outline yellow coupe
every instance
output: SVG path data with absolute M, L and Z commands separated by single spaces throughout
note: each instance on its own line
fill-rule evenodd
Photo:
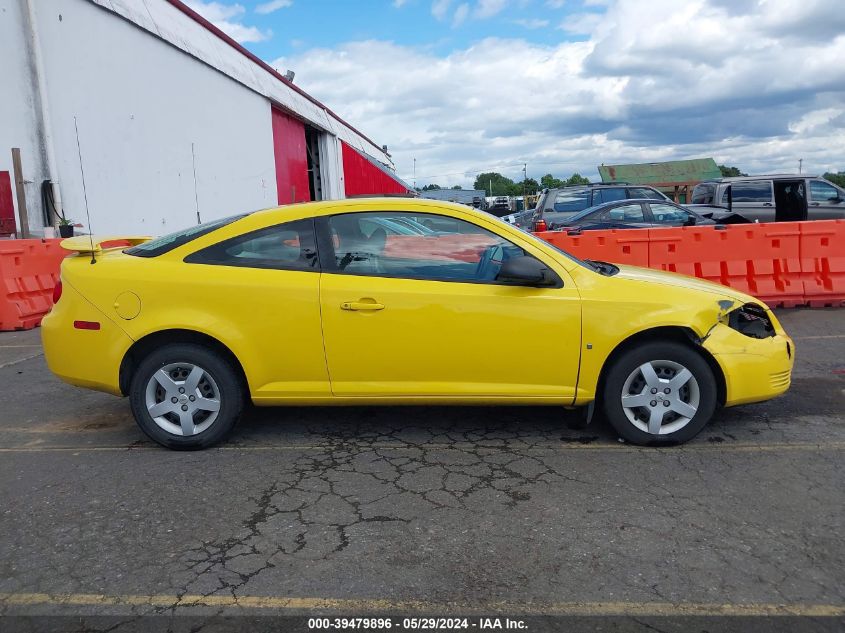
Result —
M 261 211 L 209 222 L 158 239 L 70 237 L 61 246 L 78 254 L 64 259 L 54 307 L 41 326 L 45 353 L 51 371 L 72 384 L 128 397 L 139 427 L 156 442 L 175 449 L 204 448 L 219 442 L 231 432 L 248 397 L 255 405 L 400 404 L 537 404 L 585 407 L 591 417 L 595 402 L 621 437 L 636 444 L 681 443 L 698 434 L 717 408 L 770 399 L 789 388 L 795 347 L 769 308 L 748 295 L 694 278 L 602 262 L 582 261 L 492 216 L 467 207 L 443 202 L 392 198 L 318 202 Z

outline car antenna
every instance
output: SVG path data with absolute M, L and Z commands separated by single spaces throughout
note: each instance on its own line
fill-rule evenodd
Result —
M 82 180 L 84 198 L 86 214 L 89 232 L 89 236 L 91 247 L 91 264 L 95 264 L 96 262 L 94 250 L 93 231 L 91 224 L 90 217 L 84 173 L 78 130 L 77 117 L 74 115 L 74 121 L 80 168 Z

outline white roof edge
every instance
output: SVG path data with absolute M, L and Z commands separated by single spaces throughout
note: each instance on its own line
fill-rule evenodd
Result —
M 392 160 L 381 148 L 334 115 L 324 106 L 311 100 L 286 84 L 215 33 L 166 0 L 87 0 L 119 16 L 224 74 L 239 83 L 291 111 L 314 126 L 336 136 L 351 146 L 385 164 L 393 166 Z

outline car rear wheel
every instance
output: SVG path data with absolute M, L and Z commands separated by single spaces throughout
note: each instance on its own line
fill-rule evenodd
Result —
M 129 397 L 134 417 L 144 433 L 158 443 L 171 449 L 188 450 L 207 448 L 221 441 L 230 433 L 237 421 L 243 408 L 244 390 L 237 374 L 228 362 L 214 351 L 195 344 L 173 344 L 154 351 L 141 361 L 132 379 Z
M 682 443 L 696 436 L 712 417 L 717 401 L 716 382 L 709 364 L 694 350 L 679 343 L 650 343 L 630 349 L 617 358 L 607 374 L 603 394 L 603 407 L 609 422 L 623 439 L 636 444 L 665 444 Z

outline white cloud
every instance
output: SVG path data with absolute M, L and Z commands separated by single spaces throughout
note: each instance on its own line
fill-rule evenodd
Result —
M 406 4 L 408 0 L 393 0 L 393 6 L 396 8 L 400 8 Z
M 560 24 L 559 28 L 569 33 L 586 35 L 592 33 L 603 19 L 602 14 L 596 13 L 580 13 L 573 14 L 568 17 Z
M 514 20 L 514 23 L 528 29 L 537 29 L 546 27 L 549 25 L 549 21 L 545 19 L 540 19 L 534 18 L 532 19 L 520 19 Z
M 566 4 L 566 0 L 546 0 L 545 5 L 546 6 L 553 9 L 560 9 Z
M 293 4 L 292 0 L 272 0 L 260 4 L 255 8 L 255 12 L 261 14 L 270 14 L 280 9 L 289 7 Z
M 562 41 L 550 46 L 520 39 L 484 39 L 442 56 L 426 48 L 416 48 L 383 41 L 350 42 L 332 49 L 310 49 L 273 65 L 297 68 L 297 82 L 379 143 L 388 143 L 401 176 L 411 176 L 413 159 L 417 159 L 417 184 L 470 185 L 479 171 L 497 170 L 518 178 L 524 160 L 533 178 L 548 172 L 564 177 L 575 171 L 596 178 L 596 165 L 709 156 L 752 173 L 796 170 L 799 156 L 807 173 L 845 168 L 845 15 L 836 12 L 840 0 L 808 0 L 797 14 L 788 0 L 769 0 L 765 7 L 726 1 L 618 0 L 593 24 L 584 41 L 570 41 L 560 30 Z M 443 19 L 454 14 L 446 6 Z
M 431 7 L 431 12 L 434 17 L 438 20 L 444 20 L 449 10 L 452 0 L 433 0 Z
M 469 3 L 463 3 L 457 7 L 454 14 L 452 23 L 452 27 L 455 28 L 461 25 L 466 19 L 469 13 Z
M 478 0 L 478 2 L 474 14 L 477 18 L 484 19 L 495 16 L 503 10 L 507 4 L 507 0 Z
M 267 40 L 273 35 L 271 31 L 263 31 L 256 27 L 245 25 L 237 19 L 245 13 L 244 7 L 239 4 L 230 4 L 215 1 L 207 2 L 200 0 L 186 0 L 186 4 L 232 38 L 241 43 L 256 42 Z

